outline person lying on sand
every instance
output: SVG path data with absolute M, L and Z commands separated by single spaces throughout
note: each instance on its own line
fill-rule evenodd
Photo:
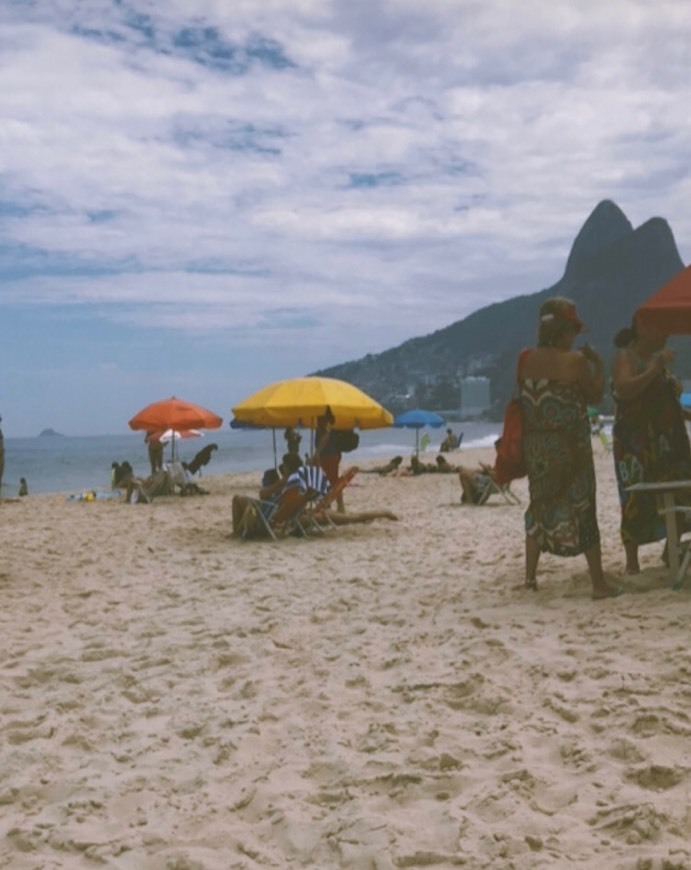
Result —
M 440 454 L 436 458 L 437 471 L 440 473 L 454 473 L 458 471 L 460 467 L 450 464 L 445 456 Z
M 385 476 L 397 471 L 401 465 L 403 460 L 401 456 L 396 456 L 384 465 L 375 466 L 368 469 L 363 469 L 363 473 L 375 473 L 381 476 Z

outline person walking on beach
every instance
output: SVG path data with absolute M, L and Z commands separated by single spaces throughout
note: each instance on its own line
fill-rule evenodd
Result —
M 666 336 L 639 336 L 634 322 L 617 333 L 613 342 L 619 350 L 612 364 L 611 387 L 616 406 L 613 430 L 613 455 L 621 508 L 621 536 L 626 558 L 625 572 L 630 575 L 640 573 L 638 550 L 640 545 L 664 539 L 666 535 L 665 519 L 658 512 L 655 492 L 626 492 L 627 487 L 639 482 L 691 479 L 691 450 L 685 424 L 691 416 L 680 404 L 681 386 L 668 370 L 668 366 L 674 359 L 674 352 L 666 347 Z
M 592 583 L 592 598 L 599 599 L 614 596 L 621 591 L 606 584 L 602 568 L 600 536 L 596 512 L 596 485 L 587 404 L 596 404 L 601 400 L 604 388 L 604 369 L 602 357 L 588 344 L 577 350 L 572 349 L 575 337 L 585 329 L 571 300 L 555 297 L 544 302 L 540 309 L 537 347 L 525 350 L 519 355 L 517 368 L 523 428 L 523 449 L 529 484 L 530 500 L 525 516 L 526 588 L 537 590 L 537 569 L 541 551 L 563 556 L 585 554 Z

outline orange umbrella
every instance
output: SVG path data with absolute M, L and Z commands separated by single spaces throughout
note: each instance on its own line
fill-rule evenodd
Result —
M 670 335 L 691 334 L 691 265 L 679 272 L 661 287 L 637 309 L 635 316 L 636 328 L 643 334 Z
M 129 420 L 129 427 L 134 430 L 158 431 L 172 429 L 179 431 L 204 428 L 209 429 L 219 428 L 222 423 L 222 418 L 210 411 L 198 405 L 177 398 L 173 397 L 153 403 L 146 407 Z

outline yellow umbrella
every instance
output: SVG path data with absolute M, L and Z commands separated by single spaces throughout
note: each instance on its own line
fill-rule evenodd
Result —
M 393 416 L 376 401 L 353 385 L 337 379 L 313 376 L 278 381 L 261 389 L 231 409 L 238 422 L 273 427 L 290 427 L 316 428 L 316 418 L 324 414 L 328 405 L 335 418 L 334 429 L 358 428 L 363 429 L 385 428 L 393 424 Z

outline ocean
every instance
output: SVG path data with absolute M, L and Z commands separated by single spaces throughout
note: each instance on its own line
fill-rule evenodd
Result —
M 5 438 L 5 470 L 2 487 L 2 497 L 17 496 L 21 476 L 27 480 L 29 493 L 70 493 L 90 489 L 110 489 L 111 462 L 128 460 L 138 476 L 146 477 L 150 472 L 147 452 L 142 433 L 128 433 L 110 436 L 49 436 L 26 438 Z M 274 454 L 279 459 L 286 450 L 282 430 L 233 430 L 226 428 L 204 432 L 203 437 L 184 440 L 176 443 L 176 458 L 188 461 L 206 444 L 215 443 L 219 446 L 203 472 L 204 476 L 234 472 L 261 471 L 274 465 Z M 415 430 L 388 428 L 359 432 L 360 442 L 357 450 L 345 455 L 344 462 L 353 464 L 360 460 L 380 459 L 384 462 L 396 455 L 408 458 L 415 448 Z M 459 462 L 464 447 L 492 446 L 500 432 L 501 423 L 464 422 L 451 425 L 456 433 L 464 432 L 461 449 L 454 454 L 454 461 Z M 438 430 L 421 430 L 429 435 L 430 441 L 425 454 L 432 459 L 445 435 L 445 426 Z M 309 450 L 311 432 L 301 429 L 303 454 Z M 165 451 L 166 461 L 172 455 L 169 444 Z

